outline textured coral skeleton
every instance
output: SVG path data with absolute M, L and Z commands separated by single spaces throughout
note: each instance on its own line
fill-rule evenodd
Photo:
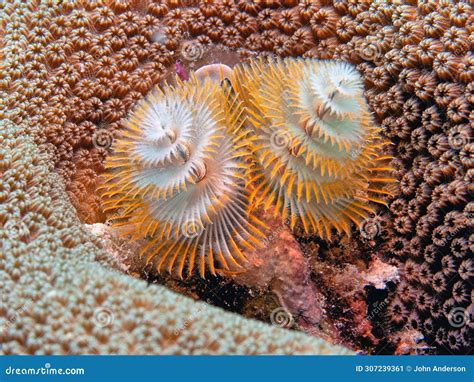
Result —
M 1 230 L 6 265 L 1 271 L 3 285 L 19 292 L 8 300 L 21 305 L 29 299 L 38 303 L 1 334 L 3 352 L 66 352 L 57 334 L 57 327 L 81 340 L 73 343 L 72 353 L 100 351 L 179 351 L 178 347 L 164 349 L 159 339 L 166 326 L 146 325 L 125 340 L 110 333 L 102 346 L 103 336 L 86 330 L 69 312 L 66 296 L 46 299 L 51 284 L 32 283 L 31 275 L 50 274 L 61 257 L 60 274 L 54 273 L 55 286 L 60 290 L 69 282 L 69 291 L 86 316 L 92 316 L 90 298 L 102 301 L 104 295 L 127 292 L 127 297 L 118 302 L 121 311 L 149 311 L 149 306 L 164 305 L 172 312 L 185 300 L 163 290 L 143 291 L 143 284 L 112 274 L 93 263 L 89 254 L 95 251 L 79 227 L 73 209 L 45 179 L 54 169 L 82 221 L 93 222 L 104 220 L 95 191 L 109 148 L 124 116 L 158 82 L 179 56 L 183 41 L 194 41 L 206 49 L 212 45 L 238 53 L 242 60 L 257 56 L 300 56 L 321 59 L 339 59 L 356 65 L 364 80 L 366 99 L 385 135 L 393 144 L 387 150 L 400 183 L 394 186 L 388 212 L 380 214 L 382 228 L 374 240 L 353 238 L 349 246 L 345 240 L 304 242 L 310 261 L 324 259 L 337 270 L 337 259 L 349 259 L 355 247 L 391 262 L 400 269 L 400 282 L 386 295 L 387 308 L 378 313 L 379 321 L 370 320 L 379 339 L 386 339 L 392 352 L 405 341 L 405 330 L 421 331 L 427 348 L 436 353 L 464 354 L 472 348 L 472 322 L 464 318 L 472 309 L 473 262 L 467 257 L 474 249 L 472 229 L 472 168 L 473 164 L 472 115 L 474 69 L 472 7 L 468 1 L 309 0 L 293 1 L 156 1 L 128 2 L 107 0 L 58 2 L 54 1 L 0 2 L 1 55 L 0 86 L 0 135 L 2 143 L 0 192 L 2 225 L 13 228 L 14 240 L 6 241 L 7 230 Z M 219 349 L 239 352 L 292 351 L 296 343 L 269 335 L 264 343 L 240 346 L 231 339 Z M 87 290 L 86 298 L 75 293 L 88 285 L 91 272 L 98 285 Z M 22 136 L 28 135 L 47 158 L 40 166 L 33 143 Z M 252 339 L 256 325 L 242 323 L 245 336 Z M 7 322 L 13 311 L 2 306 L 0 317 Z M 203 318 L 199 333 L 215 331 Z M 58 326 L 43 323 L 43 316 L 57 317 Z M 330 286 L 326 295 L 339 305 L 348 304 L 346 299 L 332 299 Z M 184 336 L 181 345 L 198 344 L 192 337 Z M 142 343 L 151 331 L 156 341 Z M 191 345 L 189 352 L 203 351 L 203 347 Z M 314 340 L 304 351 L 317 351 Z M 218 327 L 225 327 L 225 319 L 213 321 Z M 129 304 L 133 296 L 143 296 L 143 300 Z M 44 336 L 34 336 L 36 329 Z

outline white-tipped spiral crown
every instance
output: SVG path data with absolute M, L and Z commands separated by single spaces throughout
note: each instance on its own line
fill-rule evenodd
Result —
M 388 177 L 379 175 L 389 170 L 384 162 L 388 158 L 380 156 L 380 148 L 384 145 L 378 134 L 378 129 L 373 126 L 363 93 L 362 78 L 350 64 L 334 61 L 324 61 L 293 59 L 286 59 L 282 61 L 260 61 L 234 69 L 232 83 L 245 103 L 248 116 L 248 126 L 252 133 L 258 174 L 252 179 L 255 186 L 252 197 L 267 207 L 274 203 L 283 217 L 290 216 L 292 227 L 300 220 L 307 232 L 314 231 L 325 237 L 331 237 L 331 228 L 348 233 L 350 221 L 358 223 L 372 211 L 367 201 L 384 202 L 374 195 L 387 193 L 371 183 L 392 181 Z
M 202 276 L 208 268 L 214 274 L 216 268 L 236 269 L 244 262 L 243 247 L 251 248 L 259 242 L 256 238 L 260 233 L 253 223 L 259 223 L 249 215 L 248 193 L 245 184 L 250 152 L 247 148 L 246 134 L 241 132 L 241 106 L 228 89 L 222 89 L 214 82 L 192 80 L 186 83 L 179 83 L 176 88 L 167 88 L 163 91 L 157 90 L 137 106 L 127 122 L 127 128 L 115 144 L 113 153 L 107 160 L 108 173 L 106 177 L 104 199 L 105 209 L 116 213 L 112 220 L 116 226 L 121 226 L 124 234 L 132 234 L 134 239 L 145 238 L 149 241 L 142 250 L 149 261 L 154 261 L 158 270 L 165 268 L 169 271 L 176 270 L 180 277 L 186 263 L 190 274 L 197 262 Z

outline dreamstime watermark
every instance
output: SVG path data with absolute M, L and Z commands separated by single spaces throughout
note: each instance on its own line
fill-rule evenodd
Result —
M 459 328 L 464 326 L 470 322 L 471 322 L 471 316 L 473 312 L 470 308 L 455 307 L 448 313 L 447 318 L 450 325 L 455 328 Z
M 294 324 L 294 319 L 292 315 L 289 311 L 282 307 L 278 307 L 271 312 L 270 316 L 270 320 L 273 325 L 278 326 L 284 328 L 291 328 Z
M 102 307 L 95 309 L 92 319 L 93 323 L 97 326 L 103 328 L 110 326 L 113 323 L 114 319 L 114 315 L 112 311 L 108 308 Z
M 399 185 L 399 181 L 394 181 L 396 182 L 392 182 L 386 185 L 385 190 L 390 193 L 391 196 L 396 196 L 399 191 L 400 186 Z
M 367 315 L 366 319 L 370 321 L 371 321 L 379 315 L 381 311 L 385 309 L 387 305 L 386 301 L 385 300 L 381 302 L 375 302 L 373 305 L 374 308 L 371 310 L 370 314 Z
M 96 148 L 101 149 L 108 149 L 112 146 L 114 139 L 113 134 L 109 131 L 105 129 L 99 129 L 94 132 L 92 139 L 93 144 Z
M 383 301 L 379 302 L 374 302 L 370 311 L 367 311 L 367 315 L 366 316 L 363 320 L 363 322 L 369 325 L 371 325 L 375 318 L 376 318 L 384 311 L 388 304 L 384 299 Z
M 380 52 L 378 47 L 375 43 L 367 41 L 364 41 L 356 47 L 356 51 L 360 58 L 361 58 L 367 61 L 372 61 L 376 59 L 380 54 L 382 52 Z
M 261 243 L 264 248 L 267 248 L 278 236 L 286 227 L 287 226 L 291 223 L 289 218 L 286 218 L 283 222 L 284 225 L 280 226 L 276 230 L 272 231 L 263 239 Z
M 4 228 L 6 231 L 9 238 L 14 240 L 15 239 L 19 237 L 23 237 L 28 236 L 29 232 L 28 226 L 21 220 L 19 219 L 11 219 L 5 223 Z
M 270 139 L 270 143 L 274 148 L 279 149 L 287 147 L 290 147 L 292 140 L 291 134 L 286 130 L 275 130 L 271 135 Z
M 43 367 L 17 368 L 10 366 L 5 369 L 5 374 L 8 375 L 85 375 L 85 368 L 53 368 L 50 363 L 45 363 Z
M 0 328 L 0 333 L 7 331 L 10 327 L 12 327 L 30 306 L 32 303 L 31 299 L 27 301 L 27 302 L 15 310 L 15 312 L 8 317 L 7 316 L 6 322 L 1 325 Z
M 447 245 L 463 228 L 463 226 L 459 226 L 458 224 L 454 230 L 454 231 L 449 233 L 445 238 L 441 239 L 439 244 L 438 245 L 439 247 L 443 247 Z M 473 215 L 472 213 L 468 213 L 467 215 L 467 219 L 470 220 L 472 220 L 474 216 Z
M 165 43 L 169 40 L 168 39 L 166 34 L 167 33 L 160 29 L 155 29 L 157 30 L 154 30 L 151 36 L 151 41 L 161 44 L 167 44 Z
M 460 150 L 464 148 L 464 146 L 470 143 L 470 137 L 468 134 L 460 132 L 454 132 L 449 134 L 448 139 L 448 143 L 451 148 L 455 150 Z
M 191 239 L 200 236 L 203 232 L 205 228 L 202 222 L 201 221 L 193 220 L 189 220 L 182 223 L 181 228 L 181 232 L 184 237 Z
M 367 239 L 371 240 L 373 239 L 380 234 L 381 230 L 381 226 L 379 222 L 372 218 L 368 218 L 361 222 L 359 226 L 359 229 L 361 236 Z
M 196 41 L 186 41 L 181 45 L 180 54 L 182 58 L 188 61 L 196 61 L 200 59 L 203 55 L 204 51 L 203 45 L 200 43 Z
M 356 148 L 351 148 L 349 152 L 349 156 L 351 160 L 354 160 L 358 158 L 361 154 L 364 148 L 365 147 L 361 146 Z
M 202 305 L 187 318 L 180 327 L 174 330 L 173 334 L 177 337 L 193 323 L 198 317 L 205 307 L 206 306 Z

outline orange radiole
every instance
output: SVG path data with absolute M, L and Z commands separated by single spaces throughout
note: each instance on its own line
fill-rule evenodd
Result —
M 246 125 L 251 132 L 256 171 L 252 181 L 252 203 L 266 208 L 276 204 L 275 211 L 289 221 L 292 229 L 299 221 L 306 231 L 330 239 L 332 229 L 349 234 L 351 221 L 358 224 L 375 212 L 368 202 L 385 204 L 383 197 L 390 194 L 383 188 L 387 183 L 394 182 L 390 175 L 391 169 L 388 164 L 391 158 L 383 154 L 383 147 L 388 143 L 381 139 L 378 127 L 374 126 L 363 92 L 363 79 L 352 65 L 342 62 L 287 58 L 283 60 L 258 60 L 234 69 L 231 81 L 239 96 L 243 99 L 247 116 Z
M 258 227 L 263 226 L 250 212 L 250 194 L 245 182 L 251 175 L 251 153 L 249 146 L 248 131 L 242 128 L 243 119 L 241 102 L 235 98 L 230 90 L 209 79 L 199 80 L 193 76 L 189 81 L 155 90 L 134 109 L 126 123 L 126 127 L 113 146 L 113 151 L 106 161 L 107 172 L 102 187 L 103 209 L 110 214 L 110 221 L 124 235 L 131 235 L 132 239 L 146 239 L 142 252 L 149 262 L 154 262 L 158 271 L 176 272 L 181 278 L 186 265 L 190 275 L 197 266 L 202 277 L 208 269 L 214 275 L 217 269 L 236 270 L 245 262 L 244 249 L 252 249 L 260 243 L 263 236 Z
M 382 154 L 385 143 L 379 136 L 379 129 L 373 123 L 363 93 L 362 78 L 352 66 L 343 62 L 294 59 L 259 61 L 246 65 L 238 65 L 219 74 L 222 80 L 218 81 L 212 76 L 192 75 L 190 80 L 156 89 L 133 110 L 121 135 L 114 144 L 113 151 L 106 161 L 107 170 L 102 187 L 103 206 L 111 222 L 121 233 L 143 241 L 142 254 L 161 271 L 175 272 L 182 278 L 185 266 L 189 276 L 197 266 L 201 276 L 221 270 L 231 272 L 240 271 L 246 260 L 245 251 L 263 245 L 262 222 L 254 215 L 255 208 L 275 206 L 274 210 L 290 222 L 291 229 L 300 223 L 307 232 L 330 240 L 332 230 L 350 234 L 351 222 L 359 224 L 375 212 L 371 202 L 385 204 L 384 196 L 390 194 L 383 187 L 392 181 L 388 164 L 391 158 Z

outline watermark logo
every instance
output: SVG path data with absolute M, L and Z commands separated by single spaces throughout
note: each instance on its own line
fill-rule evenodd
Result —
M 188 61 L 196 61 L 200 59 L 203 55 L 204 51 L 202 44 L 196 41 L 186 41 L 181 45 L 180 54 L 182 58 Z
M 176 328 L 173 333 L 175 337 L 178 337 L 185 330 L 193 324 L 198 319 L 204 308 L 204 306 L 202 306 L 195 311 L 185 320 L 181 326 L 181 327 Z
M 284 328 L 291 328 L 294 324 L 294 320 L 292 314 L 284 308 L 280 307 L 273 310 L 270 315 L 270 320 L 273 325 L 278 326 Z
M 465 325 L 470 322 L 471 316 L 470 318 L 471 315 L 468 308 L 456 307 L 449 312 L 449 313 L 447 317 L 449 323 L 452 327 L 457 328 L 463 327 Z
M 4 227 L 8 235 L 11 239 L 14 239 L 20 237 L 24 237 L 28 235 L 29 231 L 28 226 L 22 221 L 13 219 L 6 222 Z
M 466 145 L 470 142 L 470 138 L 466 133 L 458 132 L 454 132 L 448 135 L 448 143 L 451 148 L 455 150 L 460 150 Z
M 29 368 L 21 367 L 23 368 L 9 366 L 5 370 L 5 375 L 67 375 L 85 375 L 85 368 L 55 368 L 49 363 L 45 363 L 43 367 L 27 367 Z
M 191 239 L 200 236 L 204 230 L 205 229 L 203 223 L 200 221 L 192 220 L 191 220 L 184 222 L 181 226 L 181 232 L 186 238 L 190 238 Z
M 99 129 L 94 132 L 92 139 L 93 144 L 96 148 L 101 149 L 109 149 L 112 145 L 114 139 L 113 134 L 109 131 L 105 129 Z
M 359 227 L 360 235 L 366 239 L 372 240 L 373 239 L 380 234 L 381 230 L 381 226 L 379 222 L 371 218 L 367 219 L 366 219 L 360 223 Z
M 357 52 L 360 57 L 361 58 L 368 61 L 372 61 L 378 57 L 380 53 L 378 48 L 377 45 L 371 42 L 364 42 L 358 47 Z
M 113 312 L 109 309 L 107 308 L 102 307 L 95 309 L 94 314 L 92 319 L 95 325 L 102 328 L 110 326 L 114 320 L 114 316 Z
M 272 134 L 270 138 L 270 143 L 274 148 L 279 149 L 287 147 L 289 147 L 292 140 L 290 133 L 286 130 L 277 130 L 272 133 Z

